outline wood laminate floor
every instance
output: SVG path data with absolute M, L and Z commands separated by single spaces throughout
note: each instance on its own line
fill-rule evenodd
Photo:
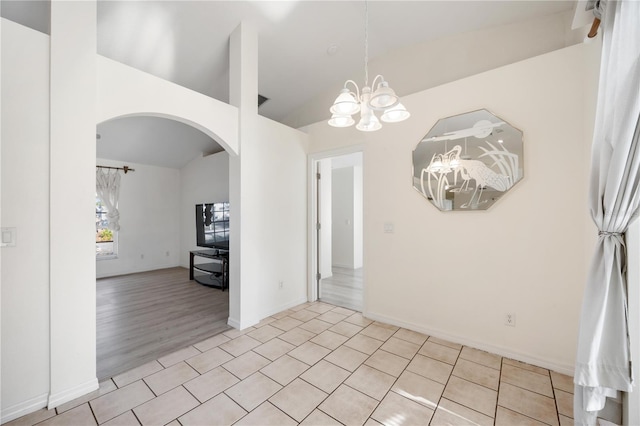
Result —
M 97 306 L 97 373 L 99 380 L 108 378 L 228 330 L 227 322 L 229 309 L 228 292 L 203 286 L 189 279 L 188 269 L 178 267 L 100 279 L 96 280 Z
M 321 280 L 320 285 L 320 299 L 324 302 L 361 312 L 363 307 L 363 279 L 362 268 L 354 269 L 332 266 L 332 276 Z

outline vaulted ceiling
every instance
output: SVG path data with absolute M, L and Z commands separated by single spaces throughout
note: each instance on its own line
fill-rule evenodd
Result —
M 259 32 L 259 93 L 270 99 L 259 108 L 260 115 L 282 122 L 297 109 L 327 91 L 337 92 L 346 79 L 363 80 L 365 3 L 361 1 L 160 1 L 98 1 L 98 53 L 102 55 L 223 101 L 228 102 L 228 71 L 229 35 L 242 20 L 252 23 Z M 369 14 L 369 57 L 374 58 L 404 47 L 457 34 L 533 19 L 571 10 L 575 3 L 571 1 L 373 1 L 368 2 Z M 0 8 L 2 16 L 47 33 L 50 5 L 47 1 L 2 1 Z M 165 136 L 155 131 L 154 119 L 139 124 L 148 127 L 147 137 L 158 139 Z M 100 143 L 108 141 L 108 134 L 118 134 L 117 123 L 110 123 Z M 120 131 L 130 131 L 131 122 L 122 123 Z M 328 111 L 325 116 L 312 117 L 316 121 L 328 118 Z M 196 150 L 203 148 L 195 142 Z M 103 155 L 113 155 L 103 150 Z

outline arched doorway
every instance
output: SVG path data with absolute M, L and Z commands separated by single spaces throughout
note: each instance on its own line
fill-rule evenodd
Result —
M 229 156 L 221 145 L 196 128 L 173 119 L 151 116 L 136 115 L 112 119 L 97 126 L 96 154 L 98 167 L 127 168 L 128 172 L 109 169 L 109 173 L 119 173 L 119 230 L 109 231 L 109 242 L 103 242 L 102 234 L 96 231 L 96 301 L 97 375 L 99 380 L 106 379 L 204 340 L 227 329 L 229 306 L 228 292 L 201 286 L 189 280 L 189 252 L 196 249 L 194 204 L 229 201 Z M 99 220 L 106 212 L 96 209 L 97 228 L 106 228 Z M 110 252 L 98 252 L 104 246 L 112 248 Z

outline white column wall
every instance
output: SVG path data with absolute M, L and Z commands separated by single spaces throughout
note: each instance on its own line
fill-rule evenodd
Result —
M 95 169 L 96 149 L 95 145 L 96 121 L 96 1 L 71 2 L 56 0 L 51 2 L 50 73 L 50 225 L 50 298 L 51 386 L 48 405 L 52 408 L 97 388 L 96 370 L 95 237 Z
M 255 29 L 245 23 L 241 23 L 230 36 L 230 104 L 238 108 L 238 148 L 239 156 L 232 156 L 229 163 L 230 201 L 230 251 L 229 317 L 229 325 L 241 329 L 256 323 L 257 303 L 254 289 L 255 283 L 251 283 L 243 277 L 245 269 L 241 263 L 247 259 L 249 246 L 244 243 L 243 233 L 248 222 L 248 215 L 241 215 L 247 210 L 243 203 L 247 197 L 243 189 L 256 182 L 249 182 L 251 173 L 242 154 L 244 149 L 249 150 L 252 139 L 256 137 L 255 119 L 257 114 L 258 76 L 258 41 Z

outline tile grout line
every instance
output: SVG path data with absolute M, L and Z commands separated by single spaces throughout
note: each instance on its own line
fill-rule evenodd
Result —
M 556 397 L 556 390 L 553 383 L 553 380 L 550 369 L 549 372 L 549 378 L 551 386 L 554 403 L 556 410 L 556 417 L 558 421 L 558 425 L 561 425 L 560 416 L 557 398 Z
M 494 413 L 494 426 L 497 421 L 497 413 L 499 405 L 500 393 L 501 386 L 502 382 L 502 371 L 504 364 L 504 357 L 502 357 L 501 360 L 498 381 L 498 390 L 496 396 L 496 405 Z
M 464 347 L 463 345 L 458 352 L 455 363 L 454 363 L 447 379 L 447 381 L 444 385 L 443 390 L 438 401 L 434 410 L 434 414 L 431 419 L 429 423 L 430 425 L 433 420 L 433 416 L 434 418 L 438 408 L 439 407 L 440 407 L 441 402 L 444 397 L 444 394 L 451 378 L 453 376 L 453 372 L 462 352 L 462 350 Z M 459 402 L 455 402 L 458 404 L 465 407 L 473 410 L 474 411 L 471 407 L 467 407 Z M 429 357 L 427 356 L 427 358 L 434 359 L 434 358 Z M 425 342 L 429 341 L 429 337 Z M 447 347 L 448 346 L 442 345 L 439 346 L 443 346 Z M 416 355 L 420 352 L 418 350 L 418 352 Z M 434 343 L 436 342 L 432 342 L 430 343 Z M 494 422 L 495 424 L 495 420 L 494 418 Z
M 132 408 L 131 410 L 129 410 L 132 414 L 136 420 L 139 424 L 140 425 L 142 425 L 142 422 L 133 410 Z
M 89 403 L 88 401 L 87 404 L 94 419 L 97 425 L 101 424 L 99 423 L 97 418 L 93 409 Z

